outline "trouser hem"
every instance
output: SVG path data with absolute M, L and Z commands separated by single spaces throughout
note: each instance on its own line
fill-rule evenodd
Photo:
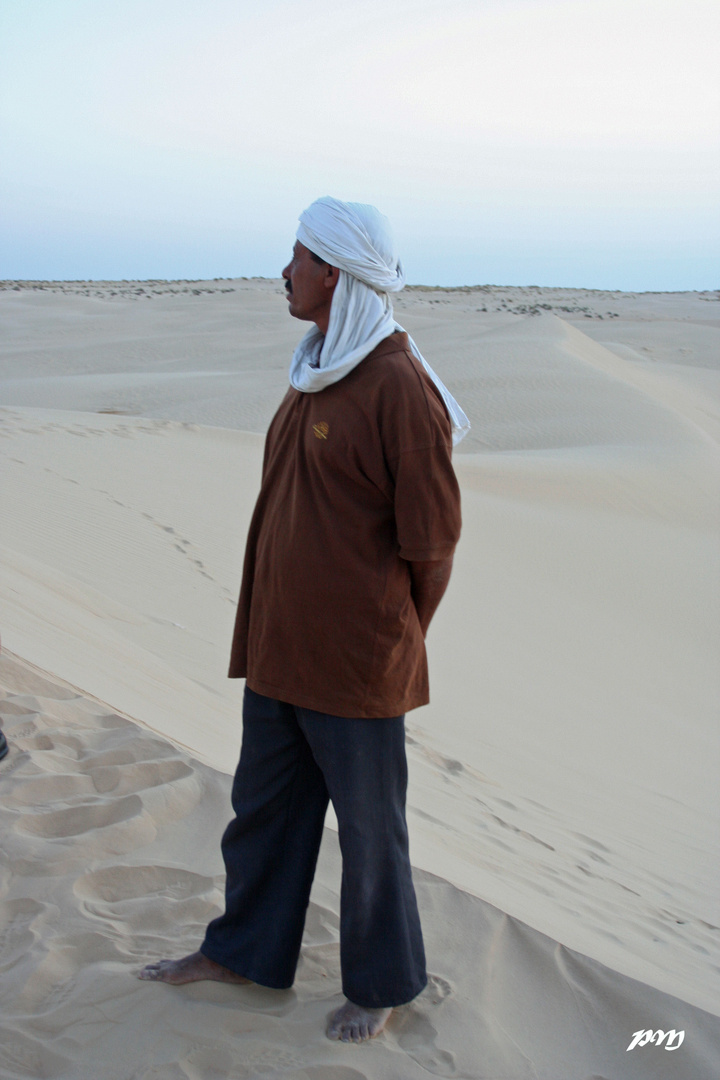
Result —
M 221 953 L 214 950 L 204 942 L 200 947 L 199 951 L 209 959 L 230 971 L 249 980 L 253 983 L 266 988 L 278 990 L 286 990 L 292 988 L 293 982 L 279 984 L 276 980 L 269 979 L 261 975 L 259 976 L 254 975 L 251 967 L 245 968 L 241 971 L 228 963 L 226 958 Z
M 352 990 L 343 986 L 343 993 L 349 1002 L 362 1008 L 369 1009 L 394 1008 L 408 1004 L 414 1000 L 428 985 L 428 979 L 426 975 L 424 980 L 419 983 L 417 989 L 403 993 L 399 993 L 381 1001 L 374 1000 L 370 1001 L 362 993 L 353 995 Z

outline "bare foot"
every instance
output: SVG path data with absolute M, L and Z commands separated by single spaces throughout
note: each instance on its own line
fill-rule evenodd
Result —
M 247 984 L 252 981 L 237 974 L 209 959 L 198 951 L 178 960 L 164 960 L 146 966 L 138 974 L 138 978 L 142 980 L 158 981 L 176 985 L 197 981 L 207 980 L 237 984 Z
M 392 1011 L 392 1008 L 364 1008 L 348 1001 L 332 1015 L 327 1031 L 327 1038 L 343 1041 L 359 1043 L 375 1037 L 382 1031 Z

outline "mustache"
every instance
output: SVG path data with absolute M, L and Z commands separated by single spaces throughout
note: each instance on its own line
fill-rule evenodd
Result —
M 292 294 L 292 288 L 291 284 L 289 280 L 285 280 L 285 289 L 287 294 L 290 295 Z

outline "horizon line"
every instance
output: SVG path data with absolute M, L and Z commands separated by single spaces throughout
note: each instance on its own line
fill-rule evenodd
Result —
M 578 285 L 499 284 L 495 283 L 454 285 L 432 285 L 420 283 L 407 283 L 397 296 L 408 290 L 454 292 L 480 292 L 495 289 L 518 289 L 548 291 L 560 289 L 605 294 L 648 295 L 674 295 L 720 293 L 720 287 L 701 289 L 675 289 L 671 290 L 600 288 Z M 16 278 L 0 279 L 0 290 L 5 291 L 14 288 L 21 291 L 24 286 L 66 285 L 71 284 L 105 285 L 142 284 L 150 285 L 195 284 L 211 282 L 231 282 L 235 281 L 282 282 L 282 277 L 267 277 L 260 275 L 233 277 L 193 278 L 56 278 L 52 279 L 30 278 Z

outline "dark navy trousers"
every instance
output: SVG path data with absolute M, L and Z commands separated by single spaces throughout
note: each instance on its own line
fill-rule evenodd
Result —
M 349 1000 L 363 1007 L 391 1007 L 411 1001 L 426 985 L 425 956 L 409 858 L 405 806 L 407 770 L 403 716 L 382 719 L 340 718 L 267 698 L 245 688 L 242 750 L 232 790 L 233 819 L 223 835 L 222 850 L 227 872 L 225 914 L 209 923 L 201 950 L 207 957 L 261 985 L 284 990 L 293 983 L 328 800 L 332 801 L 337 816 L 343 867 L 341 891 L 340 946 L 343 992 Z

